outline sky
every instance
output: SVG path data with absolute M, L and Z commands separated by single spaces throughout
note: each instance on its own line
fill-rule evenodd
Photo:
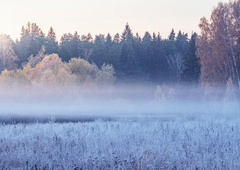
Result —
M 138 32 L 142 37 L 146 31 L 153 33 L 160 33 L 163 38 L 167 38 L 172 28 L 177 32 L 180 30 L 183 32 L 190 34 L 193 32 L 200 32 L 198 26 L 200 18 L 204 16 L 210 19 L 211 12 L 220 0 L 40 0 L 0 0 L 0 33 L 4 33 L 11 36 L 14 40 L 20 37 L 21 26 L 26 26 L 27 22 L 36 23 L 46 35 L 51 25 L 56 32 L 58 40 L 65 33 L 73 33 L 76 31 L 81 35 L 90 33 L 94 36 L 98 34 L 105 34 L 109 33 L 113 36 L 117 33 L 122 33 L 127 22 L 135 35 Z M 222 2 L 228 2 L 228 0 L 222 0 Z

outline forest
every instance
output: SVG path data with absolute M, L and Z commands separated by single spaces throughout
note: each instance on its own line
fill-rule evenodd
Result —
M 239 39 L 240 35 L 239 26 L 239 1 L 232 1 L 228 3 L 219 3 L 213 11 L 209 21 L 204 16 L 200 22 L 199 26 L 201 31 L 198 36 L 196 32 L 189 35 L 181 31 L 176 32 L 172 28 L 167 39 L 163 39 L 159 33 L 152 33 L 146 32 L 142 38 L 138 33 L 134 34 L 127 22 L 122 33 L 113 36 L 109 34 L 106 35 L 100 34 L 93 37 L 90 33 L 87 35 L 80 35 L 76 32 L 63 34 L 58 42 L 54 28 L 50 27 L 49 31 L 46 35 L 37 24 L 28 22 L 27 25 L 22 27 L 19 39 L 13 41 L 10 36 L 4 34 L 0 35 L 0 70 L 2 73 L 0 79 L 0 83 L 7 86 L 13 82 L 18 85 L 27 84 L 43 84 L 48 82 L 52 85 L 53 81 L 60 86 L 70 83 L 84 84 L 88 81 L 94 84 L 105 83 L 133 83 L 142 82 L 159 85 L 171 85 L 188 84 L 200 86 L 208 93 L 211 93 L 212 89 L 221 88 L 225 89 L 221 95 L 228 91 L 234 91 L 235 97 L 239 99 L 239 88 L 240 83 L 239 76 L 240 60 Z
M 28 23 L 26 27 L 22 27 L 20 40 L 13 41 L 9 36 L 1 35 L 1 71 L 6 70 L 23 69 L 27 64 L 33 67 L 39 62 L 46 56 L 52 54 L 57 54 L 60 58 L 62 62 L 68 62 L 74 58 L 80 58 L 100 68 L 104 65 L 109 65 L 114 69 L 117 82 L 132 81 L 146 81 L 159 84 L 172 82 L 177 83 L 183 82 L 198 83 L 200 72 L 200 65 L 199 60 L 195 53 L 196 51 L 196 43 L 197 35 L 195 32 L 188 40 L 188 35 L 180 31 L 176 34 L 172 29 L 168 39 L 162 39 L 160 35 L 153 33 L 153 36 L 147 31 L 143 37 L 140 37 L 137 33 L 135 36 L 127 23 L 124 30 L 121 35 L 117 34 L 112 37 L 110 34 L 106 35 L 96 35 L 94 39 L 91 34 L 79 36 L 77 32 L 73 34 L 69 33 L 63 35 L 58 43 L 56 39 L 56 35 L 52 27 L 50 29 L 47 35 L 43 33 L 36 23 Z M 8 46 L 5 45 L 7 41 Z
M 74 33 L 67 33 L 61 36 L 60 40 L 57 40 L 57 36 L 52 26 L 46 35 L 37 24 L 28 22 L 25 26 L 22 26 L 19 39 L 12 40 L 10 36 L 5 34 L 0 35 L 0 84 L 2 88 L 23 87 L 52 87 L 68 89 L 72 86 L 82 86 L 93 87 L 105 85 L 114 85 L 126 83 L 133 84 L 141 83 L 153 85 L 156 87 L 166 86 L 175 88 L 179 88 L 183 85 L 188 85 L 202 88 L 205 98 L 210 97 L 240 99 L 240 77 L 239 73 L 240 65 L 240 50 L 239 11 L 240 1 L 231 1 L 227 3 L 220 2 L 213 10 L 209 20 L 204 17 L 200 20 L 199 27 L 201 32 L 198 34 L 194 32 L 190 35 L 180 31 L 176 32 L 172 29 L 167 38 L 163 39 L 159 33 L 151 33 L 147 31 L 142 37 L 132 31 L 128 22 L 125 26 L 121 34 L 107 35 L 100 34 L 93 37 L 90 33 L 86 35 L 79 35 L 77 31 Z

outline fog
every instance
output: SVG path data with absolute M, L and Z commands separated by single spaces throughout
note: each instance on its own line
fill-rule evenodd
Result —
M 0 117 L 2 122 L 30 122 L 55 121 L 59 122 L 66 121 L 83 121 L 102 120 L 127 119 L 131 118 L 135 119 L 148 118 L 158 118 L 162 120 L 190 119 L 203 118 L 211 116 L 224 117 L 235 117 L 239 111 L 238 101 L 230 100 L 218 94 L 224 90 L 220 89 L 216 90 L 216 96 L 206 97 L 205 93 L 200 87 L 190 86 L 174 86 L 138 85 L 124 85 L 97 87 L 73 87 L 66 89 L 61 89 L 39 88 L 35 89 L 31 88 L 26 88 L 2 89 L 0 96 Z

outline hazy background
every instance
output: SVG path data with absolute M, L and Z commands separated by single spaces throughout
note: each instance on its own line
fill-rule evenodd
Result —
M 55 1 L 41 0 L 24 0 L 20 1 L 14 0 L 0 0 L 0 33 L 10 34 L 13 39 L 19 38 L 22 24 L 25 26 L 28 21 L 37 23 L 46 34 L 51 25 L 56 32 L 58 40 L 65 33 L 78 31 L 80 35 L 86 34 L 90 32 L 92 35 L 109 33 L 113 34 L 122 32 L 124 25 L 128 22 L 134 33 L 138 32 L 142 36 L 146 31 L 153 32 L 160 32 L 164 38 L 168 36 L 172 28 L 186 32 L 190 34 L 194 31 L 199 32 L 198 26 L 200 18 L 204 16 L 210 16 L 213 7 L 216 6 L 219 0 L 136 0 L 100 0 L 68 0 L 70 1 L 62 0 Z M 223 2 L 227 2 L 227 0 L 222 0 Z
M 176 87 L 171 95 L 162 91 L 159 94 L 154 87 L 141 85 L 134 86 L 128 85 L 120 85 L 122 86 L 108 87 L 94 90 L 85 88 L 73 89 L 69 90 L 63 89 L 60 91 L 54 91 L 50 89 L 40 89 L 36 90 L 32 89 L 25 90 L 17 88 L 11 91 L 6 90 L 0 94 L 0 122 L 10 123 L 17 122 L 43 122 L 41 121 L 48 122 L 52 120 L 58 122 L 67 121 L 84 121 L 103 120 L 134 119 L 159 119 L 164 121 L 181 120 L 188 120 L 215 117 L 239 117 L 237 113 L 239 109 L 238 102 L 234 101 L 220 100 L 209 100 L 202 98 L 203 91 L 199 88 L 188 86 L 182 86 Z

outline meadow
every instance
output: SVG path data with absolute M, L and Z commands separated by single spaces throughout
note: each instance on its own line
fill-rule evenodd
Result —
M 218 118 L 183 120 L 163 120 L 155 118 L 145 117 L 147 118 L 129 119 L 123 119 L 108 121 L 97 120 L 89 122 L 67 123 L 58 123 L 54 122 L 44 123 L 16 124 L 0 124 L 0 169 L 101 169 L 203 169 L 240 169 L 240 165 L 239 161 L 240 157 L 240 119 Z

